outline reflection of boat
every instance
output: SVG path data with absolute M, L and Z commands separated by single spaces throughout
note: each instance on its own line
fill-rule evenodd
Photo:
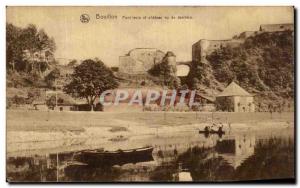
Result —
M 199 134 L 203 134 L 207 135 L 212 134 L 219 134 L 217 135 L 221 136 L 226 133 L 225 132 L 223 129 L 223 126 L 225 126 L 221 123 L 218 124 L 213 122 L 212 123 L 210 126 L 207 126 L 203 129 L 205 130 L 199 130 Z
M 183 181 L 187 182 L 189 181 L 193 181 L 192 176 L 191 178 L 191 174 L 189 170 L 190 169 L 183 169 L 182 167 L 182 163 L 179 163 L 178 166 L 178 171 L 174 174 L 173 175 L 173 180 L 176 181 Z
M 122 165 L 128 163 L 134 163 L 148 161 L 154 160 L 153 159 L 152 155 L 153 147 L 142 147 L 144 148 L 140 148 L 125 150 L 110 151 L 96 150 L 86 150 L 78 152 L 74 155 L 74 160 L 84 163 L 85 163 L 90 166 L 103 166 Z
M 220 135 L 225 134 L 225 131 L 221 130 L 199 130 L 199 134 L 219 134 Z

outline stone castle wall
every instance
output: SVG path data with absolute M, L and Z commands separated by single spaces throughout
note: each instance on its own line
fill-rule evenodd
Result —
M 150 69 L 156 64 L 161 62 L 165 54 L 161 51 L 156 49 L 148 48 L 138 48 L 130 51 L 127 55 L 119 57 L 119 71 L 123 73 L 134 74 L 142 74 L 146 72 Z
M 281 31 L 289 30 L 293 31 L 294 29 L 294 24 L 264 24 L 266 25 L 261 25 L 260 27 L 260 31 L 268 32 L 272 32 Z
M 197 42 L 192 45 L 192 60 L 195 61 L 200 61 L 203 63 L 207 63 L 206 56 L 208 55 L 217 49 L 228 46 L 235 47 L 243 43 L 246 38 L 250 37 L 263 32 L 271 32 L 284 31 L 289 30 L 294 31 L 294 25 L 292 24 L 266 24 L 260 26 L 259 31 L 247 31 L 243 32 L 237 36 L 233 37 L 232 39 L 226 40 L 209 40 L 203 39 Z
M 238 39 L 226 40 L 209 40 L 203 39 L 197 42 L 198 43 L 193 44 L 192 49 L 192 60 L 195 61 L 200 61 L 204 63 L 207 61 L 206 58 L 206 56 L 213 52 L 213 51 L 222 47 L 226 47 L 228 46 L 235 47 L 241 44 L 243 41 Z

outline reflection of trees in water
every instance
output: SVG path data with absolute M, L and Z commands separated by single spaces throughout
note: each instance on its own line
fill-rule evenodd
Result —
M 171 181 L 173 180 L 173 176 L 177 169 L 177 165 L 173 162 L 172 163 L 164 164 L 155 168 L 150 174 L 150 180 L 160 182 L 158 181 L 168 182 L 166 181 Z
M 294 157 L 294 142 L 292 138 L 286 139 L 272 137 L 274 138 L 257 141 L 254 150 L 254 154 L 249 157 L 239 166 L 235 169 L 222 157 L 217 153 L 224 150 L 212 148 L 197 147 L 190 148 L 181 154 L 175 155 L 171 161 L 164 162 L 153 170 L 140 172 L 144 174 L 148 172 L 151 181 L 171 181 L 175 179 L 176 174 L 182 170 L 188 170 L 191 174 L 193 181 L 218 181 L 266 179 L 292 178 L 295 176 L 294 171 L 295 160 Z M 56 164 L 55 160 L 48 164 L 47 158 L 35 157 L 13 157 L 7 159 L 7 176 L 8 180 L 19 181 L 29 181 L 33 182 L 46 181 L 56 181 L 56 168 L 51 166 L 52 163 Z M 97 168 L 92 168 L 84 166 L 70 166 L 65 169 L 63 176 L 59 178 L 59 181 L 119 181 L 121 176 L 127 176 L 126 173 L 133 174 L 137 174 L 125 171 L 118 167 L 112 166 Z M 227 148 L 230 146 L 225 144 L 218 146 Z
M 178 157 L 178 162 L 182 163 L 182 167 L 185 168 L 189 169 L 190 172 L 192 177 L 193 181 L 204 181 L 227 180 L 231 180 L 232 178 L 232 172 L 235 170 L 221 157 L 216 157 L 213 149 L 195 147 L 193 148 L 188 150 L 184 153 Z
M 13 181 L 20 182 L 40 182 L 51 181 L 55 181 L 56 179 L 56 172 L 53 170 L 47 169 L 43 170 L 38 168 L 33 168 L 32 170 L 28 171 L 25 173 L 13 173 L 8 176 L 14 177 L 13 180 Z
M 202 163 L 197 163 L 199 164 L 191 169 L 191 175 L 194 181 L 210 181 L 227 180 L 231 180 L 233 179 L 232 175 L 233 177 L 234 168 L 227 163 L 224 159 L 223 157 L 215 157 L 217 158 L 212 158 Z
M 99 168 L 93 168 L 85 166 L 72 166 L 65 169 L 65 176 L 63 181 L 81 181 L 90 182 L 95 181 L 99 182 L 106 181 L 116 181 L 119 176 L 120 176 L 121 172 L 119 169 L 113 167 Z
M 52 181 L 56 181 L 56 171 L 52 169 L 47 169 L 42 167 L 36 166 L 34 166 L 28 170 L 20 172 L 10 172 L 8 171 L 7 175 L 7 179 L 14 182 L 37 182 Z
M 272 138 L 268 140 L 259 140 L 255 148 L 255 153 L 247 159 L 235 170 L 224 158 L 217 155 L 213 149 L 195 147 L 190 149 L 178 156 L 177 163 L 182 163 L 182 166 L 190 171 L 193 181 L 213 181 L 248 180 L 261 179 L 290 178 L 294 177 L 294 144 L 292 139 Z
M 36 182 L 51 181 L 55 181 L 56 179 L 56 171 L 52 169 L 48 169 L 46 163 L 39 161 L 38 164 L 34 164 L 34 160 L 33 157 L 9 157 L 7 161 L 7 178 L 9 181 L 20 182 Z
M 235 173 L 235 178 L 240 180 L 259 179 L 273 179 L 288 178 L 292 178 L 295 176 L 294 171 L 295 162 L 294 159 L 294 143 L 292 138 L 286 139 L 272 138 L 268 140 L 260 140 L 257 144 L 255 148 L 255 155 L 252 156 L 245 160 L 243 164 L 239 167 L 237 169 Z

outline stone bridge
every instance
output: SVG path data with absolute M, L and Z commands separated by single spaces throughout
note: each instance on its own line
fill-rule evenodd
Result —
M 189 62 L 176 62 L 177 72 L 177 76 L 187 76 L 187 75 L 189 72 L 191 68 L 191 61 L 187 61 Z
M 178 66 L 181 65 L 185 65 L 191 67 L 191 63 L 193 62 L 189 61 L 187 62 L 176 62 L 177 67 Z

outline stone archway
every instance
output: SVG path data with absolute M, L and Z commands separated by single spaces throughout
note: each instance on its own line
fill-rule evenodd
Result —
M 180 65 L 176 65 L 177 71 L 176 75 L 179 76 L 187 76 L 189 74 L 190 70 L 190 66 L 185 64 L 178 64 Z

